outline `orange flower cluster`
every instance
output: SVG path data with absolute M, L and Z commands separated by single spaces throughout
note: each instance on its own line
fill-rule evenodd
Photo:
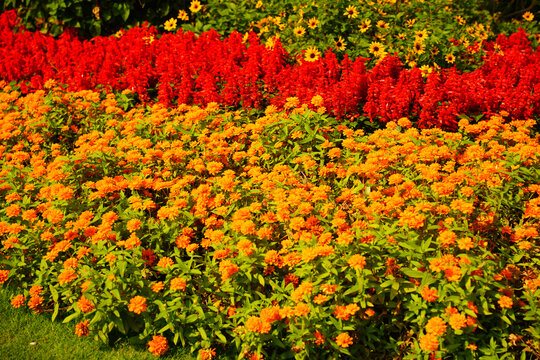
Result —
M 153 336 L 152 340 L 147 343 L 148 348 L 151 353 L 157 356 L 160 356 L 164 354 L 168 351 L 169 345 L 168 347 L 168 342 L 166 338 L 160 335 L 156 335 L 154 336 Z
M 539 247 L 540 186 L 534 177 L 540 146 L 530 132 L 533 121 L 503 121 L 505 114 L 474 124 L 462 120 L 459 133 L 414 129 L 404 118 L 370 134 L 295 105 L 290 99 L 290 112 L 279 112 L 272 108 L 258 116 L 228 111 L 214 104 L 204 108 L 181 105 L 169 110 L 158 104 L 124 110 L 115 95 L 102 100 L 95 92 L 64 93 L 59 87 L 23 98 L 4 83 L 0 96 L 0 162 L 0 198 L 7 204 L 0 212 L 0 284 L 12 284 L 22 289 L 11 304 L 41 312 L 56 301 L 79 317 L 76 334 L 87 337 L 89 321 L 97 311 L 129 311 L 140 326 L 146 313 L 157 320 L 146 331 L 158 334 L 147 345 L 158 356 L 168 350 L 168 340 L 179 333 L 169 323 L 180 322 L 203 357 L 212 358 L 213 343 L 238 337 L 250 353 L 269 336 L 278 336 L 295 352 L 333 340 L 341 347 L 367 347 L 361 335 L 353 339 L 350 328 L 336 329 L 336 322 L 359 328 L 392 324 L 391 317 L 405 318 L 409 329 L 425 328 L 418 341 L 423 351 L 436 352 L 450 332 L 458 343 L 482 320 L 474 304 L 463 305 L 473 298 L 480 309 L 481 299 L 510 313 L 536 299 L 540 275 L 526 263 Z M 55 128 L 52 120 L 63 110 L 66 103 L 76 128 Z M 293 342 L 302 326 L 314 326 L 304 344 Z M 422 308 L 429 320 L 409 315 L 410 308 Z M 109 318 L 91 323 L 97 332 L 113 321 Z M 57 301 L 49 286 L 66 295 Z M 13 259 L 24 258 L 27 263 L 15 267 Z

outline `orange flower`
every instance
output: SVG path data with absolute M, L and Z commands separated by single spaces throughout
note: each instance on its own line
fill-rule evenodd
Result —
M 259 317 L 253 316 L 251 316 L 246 322 L 245 326 L 248 331 L 255 332 L 263 334 L 269 333 L 271 329 L 271 324 L 263 320 Z
M 388 179 L 388 183 L 391 185 L 395 185 L 399 184 L 403 181 L 404 177 L 403 175 L 399 174 L 392 174 Z
M 444 270 L 445 276 L 449 281 L 459 281 L 459 279 L 461 278 L 462 272 L 461 274 L 461 269 L 459 266 L 455 265 L 451 265 Z
M 337 158 L 341 156 L 341 149 L 339 148 L 333 147 L 335 148 L 330 149 L 327 154 L 330 158 Z
M 33 285 L 29 291 L 30 296 L 32 296 L 32 297 L 41 295 L 43 291 L 43 287 L 39 285 Z
M 225 260 L 220 263 L 219 268 L 220 273 L 221 271 L 221 275 L 222 281 L 225 281 L 231 277 L 231 276 L 239 271 L 239 267 L 228 260 Z
M 428 320 L 428 321 L 426 325 L 426 332 L 429 334 L 433 334 L 437 336 L 439 336 L 443 335 L 447 328 L 446 323 L 443 319 L 438 316 L 436 316 Z
M 128 221 L 126 226 L 127 230 L 131 232 L 135 231 L 139 229 L 142 222 L 138 219 L 132 219 Z
M 47 210 L 43 214 L 49 222 L 53 224 L 56 224 L 62 221 L 64 217 L 64 215 L 61 210 L 56 209 L 52 208 Z
M 65 260 L 63 264 L 64 269 L 72 268 L 74 269 L 78 267 L 78 259 L 76 258 L 70 258 L 66 260 Z
M 513 305 L 513 301 L 512 300 L 509 296 L 503 295 L 498 301 L 499 306 L 503 309 L 506 308 L 510 309 Z
M 105 259 L 112 265 L 117 260 L 117 256 L 111 253 L 109 253 L 105 255 Z
M 21 209 L 19 205 L 17 204 L 13 204 L 5 208 L 6 214 L 6 216 L 10 217 L 14 217 L 18 215 L 21 211 Z
M 419 338 L 420 348 L 423 350 L 427 352 L 432 352 L 438 349 L 439 343 L 438 339 L 437 338 L 434 334 L 429 334 L 429 333 L 425 335 L 424 335 Z
M 209 174 L 214 175 L 218 173 L 223 167 L 223 164 L 219 162 L 212 161 L 207 164 L 206 168 L 209 173 Z
M 186 282 L 185 279 L 178 277 L 171 279 L 170 286 L 171 290 L 185 290 L 186 286 Z
M 145 297 L 139 296 L 134 296 L 130 301 L 128 308 L 128 310 L 137 314 L 139 314 L 147 310 L 147 306 Z
M 77 301 L 77 305 L 82 312 L 86 313 L 92 311 L 94 308 L 93 304 L 87 299 L 86 299 L 84 295 Z
M 59 274 L 58 279 L 59 284 L 62 285 L 70 282 L 76 279 L 77 277 L 76 271 L 71 268 L 69 268 L 64 270 Z
M 366 263 L 365 259 L 367 259 L 362 255 L 358 254 L 354 254 L 356 255 L 351 256 L 348 261 L 349 266 L 354 269 L 362 269 L 365 267 Z
M 460 199 L 456 199 L 451 202 L 450 206 L 453 210 L 462 212 L 466 214 L 470 214 L 473 212 L 474 208 L 474 204 L 466 202 Z
M 328 297 L 326 295 L 320 294 L 315 296 L 313 302 L 320 305 L 328 300 Z
M 246 239 L 243 239 L 238 242 L 237 247 L 242 254 L 248 256 L 253 254 L 253 248 L 252 250 L 253 243 L 250 241 Z
M 312 283 L 306 282 L 300 285 L 292 292 L 291 297 L 293 301 L 297 302 L 301 301 L 304 296 L 304 295 L 309 294 L 313 291 L 313 288 Z
M 11 300 L 11 303 L 14 308 L 18 308 L 24 305 L 26 299 L 24 295 L 19 294 L 19 295 L 14 296 Z
M 88 329 L 89 320 L 85 320 L 83 321 L 78 323 L 75 327 L 75 334 L 79 337 L 85 336 L 86 338 L 89 334 L 89 327 Z
M 313 335 L 315 338 L 316 339 L 315 342 L 317 345 L 321 345 L 324 344 L 325 340 L 324 336 L 317 330 L 313 333 Z
M 308 304 L 304 303 L 298 303 L 295 307 L 293 312 L 295 316 L 305 316 L 309 314 L 310 310 L 310 308 Z
M 270 308 L 265 308 L 261 310 L 260 317 L 263 320 L 269 323 L 270 323 L 281 320 L 282 318 L 280 312 L 279 306 L 275 306 Z
M 351 316 L 355 314 L 356 312 L 360 310 L 360 308 L 355 304 L 348 304 L 350 305 L 342 306 L 338 305 L 333 313 L 336 318 L 343 320 L 349 320 Z
M 161 292 L 159 291 L 163 290 L 164 286 L 163 282 L 159 281 L 151 285 L 151 288 L 153 292 Z
M 166 268 L 174 265 L 174 263 L 172 259 L 168 257 L 162 257 L 157 264 L 157 267 Z
M 474 248 L 474 242 L 470 237 L 466 237 L 458 240 L 457 241 L 459 249 L 464 250 L 469 250 L 473 248 Z
M 451 314 L 448 322 L 450 325 L 454 330 L 458 330 L 462 328 L 467 326 L 467 317 L 459 313 L 454 313 L 452 314 Z
M 199 358 L 202 360 L 211 360 L 216 354 L 215 349 L 211 348 L 209 349 L 203 349 L 199 350 Z
M 337 289 L 338 286 L 336 285 L 322 284 L 320 288 L 323 293 L 327 295 L 331 295 L 334 294 Z
M 31 296 L 31 297 L 28 303 L 28 307 L 38 313 L 42 311 L 41 306 L 44 300 L 44 298 L 40 296 Z
M 148 348 L 151 353 L 157 356 L 160 356 L 166 353 L 169 347 L 168 348 L 168 343 L 166 338 L 160 335 L 155 335 L 152 340 L 147 343 Z
M 9 276 L 9 270 L 0 270 L 0 284 L 2 284 L 6 282 Z
M 439 298 L 437 289 L 430 288 L 426 286 L 422 289 L 421 294 L 422 298 L 427 301 L 430 302 L 436 301 Z
M 456 241 L 457 237 L 457 236 L 453 231 L 449 230 L 444 230 L 439 234 L 439 238 L 438 239 L 441 244 L 443 248 L 445 248 L 451 245 L 454 245 Z
M 335 339 L 336 344 L 339 346 L 346 348 L 353 344 L 353 340 L 348 333 L 340 333 Z

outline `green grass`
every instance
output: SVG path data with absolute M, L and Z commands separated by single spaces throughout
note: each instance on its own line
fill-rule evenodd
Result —
M 0 343 L 0 360 L 70 360 L 97 359 L 101 360 L 134 359 L 132 360 L 158 359 L 143 346 L 136 347 L 121 341 L 113 347 L 107 347 L 95 341 L 92 337 L 80 339 L 74 334 L 74 323 L 63 324 L 59 321 L 51 322 L 50 314 L 35 314 L 25 309 L 13 309 L 10 303 L 12 294 L 7 290 L 0 288 Z M 171 350 L 159 359 L 194 360 L 197 355 L 191 355 L 188 350 L 178 349 Z

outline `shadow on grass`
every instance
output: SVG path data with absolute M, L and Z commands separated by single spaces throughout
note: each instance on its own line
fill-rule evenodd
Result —
M 25 309 L 13 309 L 9 301 L 13 295 L 9 290 L 0 288 L 0 344 L 0 360 L 81 360 L 85 359 L 114 360 L 135 360 L 157 359 L 144 346 L 136 347 L 121 341 L 113 347 L 108 347 L 96 342 L 91 338 L 78 338 L 74 332 L 74 324 L 63 324 L 59 322 L 52 322 L 47 314 L 35 314 Z M 158 359 L 182 360 L 196 360 L 196 355 L 189 354 L 189 350 L 174 348 Z

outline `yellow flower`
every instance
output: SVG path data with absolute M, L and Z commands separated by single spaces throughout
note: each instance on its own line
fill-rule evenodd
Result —
M 452 64 L 454 63 L 456 59 L 454 55 L 451 53 L 447 55 L 446 55 L 445 59 L 448 63 Z
M 415 41 L 418 41 L 423 42 L 428 36 L 428 31 L 425 29 L 416 32 Z
M 170 18 L 172 19 L 167 20 L 164 25 L 164 29 L 167 31 L 171 31 L 175 29 L 176 29 L 177 25 L 177 20 L 174 18 Z
M 305 28 L 301 26 L 298 26 L 294 28 L 293 32 L 296 36 L 301 37 L 306 33 Z
M 377 23 L 377 27 L 382 28 L 380 29 L 385 29 L 389 28 L 389 24 L 384 21 L 385 20 L 379 20 Z
M 367 19 L 358 26 L 361 32 L 364 33 L 371 27 L 371 20 Z
M 320 95 L 315 95 L 311 100 L 311 104 L 317 107 L 319 107 L 323 105 L 324 104 L 324 100 L 322 96 Z
M 97 20 L 100 20 L 100 8 L 101 7 L 97 6 L 95 7 L 94 7 L 92 11 Z
M 530 12 L 528 11 L 523 14 L 523 19 L 529 22 L 533 20 L 534 19 L 534 15 Z
M 266 48 L 271 49 L 273 49 L 275 45 L 277 40 L 279 39 L 279 35 L 275 35 L 275 36 L 268 38 L 265 44 Z
M 200 1 L 196 0 L 192 0 L 189 8 L 192 13 L 195 13 L 201 10 L 202 9 L 202 5 L 201 5 Z
M 263 2 L 259 0 L 256 4 L 256 7 L 257 9 L 262 7 L 263 6 Z
M 346 46 L 346 43 L 344 39 L 340 36 L 339 36 L 337 40 L 335 42 L 335 46 L 337 50 L 341 51 L 345 50 Z
M 415 41 L 413 45 L 413 49 L 415 53 L 419 55 L 423 54 L 425 49 L 425 45 L 421 42 L 419 41 Z
M 372 42 L 369 47 L 369 49 L 368 51 L 372 54 L 378 57 L 384 54 L 385 53 L 385 49 L 383 44 L 379 42 Z
M 179 12 L 177 18 L 181 20 L 182 21 L 188 21 L 189 19 L 189 17 L 186 11 L 184 10 L 179 10 Z
M 406 25 L 407 27 L 411 27 L 415 24 L 416 20 L 417 19 L 409 19 L 411 20 L 407 20 Z
M 458 23 L 459 25 L 463 25 L 467 22 L 466 21 L 463 17 L 459 16 L 456 16 L 455 19 Z
M 308 47 L 305 52 L 304 56 L 304 60 L 308 62 L 313 62 L 319 59 L 320 57 L 320 53 L 318 49 L 314 47 Z
M 432 73 L 433 69 L 428 65 L 424 65 L 420 67 L 420 69 L 422 72 L 422 76 L 424 76 L 424 77 L 431 73 Z
M 351 5 L 347 7 L 346 10 L 343 15 L 347 16 L 349 18 L 355 18 L 358 16 L 359 12 L 358 12 L 356 7 L 352 5 Z
M 318 26 L 319 20 L 316 19 L 316 18 L 313 18 L 309 19 L 307 23 L 309 28 L 311 29 L 315 29 Z

